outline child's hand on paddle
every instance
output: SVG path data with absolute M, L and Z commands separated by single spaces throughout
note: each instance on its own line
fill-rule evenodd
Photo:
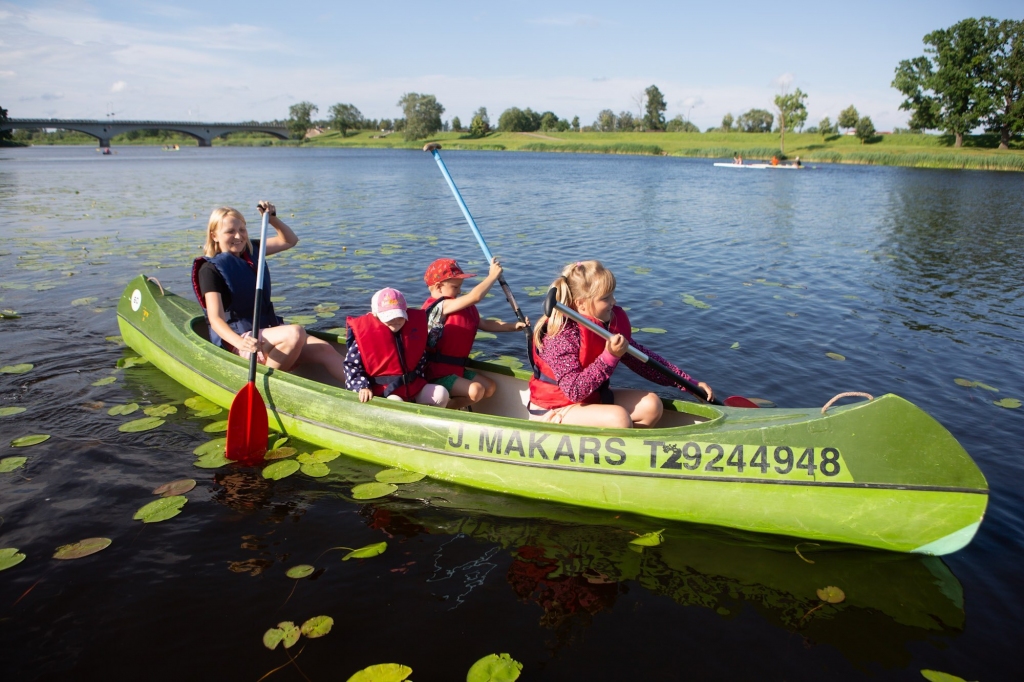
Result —
M 369 401 L 373 397 L 373 393 L 371 389 L 367 388 L 363 388 L 358 391 L 358 396 L 361 403 L 365 403 Z
M 619 334 L 615 334 L 608 339 L 606 343 L 606 350 L 617 358 L 621 358 L 625 353 L 628 346 L 628 343 L 623 335 Z
M 515 330 L 518 331 L 530 327 L 530 322 L 527 316 L 524 321 L 517 321 L 515 324 Z
M 503 269 L 498 260 L 497 257 L 493 257 L 489 269 L 488 278 L 492 280 L 496 280 L 500 277 L 503 272 Z

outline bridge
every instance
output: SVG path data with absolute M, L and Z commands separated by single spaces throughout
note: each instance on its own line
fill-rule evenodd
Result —
M 75 119 L 24 119 L 12 118 L 0 123 L 0 130 L 29 129 L 60 129 L 78 131 L 97 138 L 101 147 L 109 147 L 112 136 L 138 130 L 165 130 L 183 133 L 198 139 L 198 147 L 211 147 L 213 139 L 234 132 L 250 132 L 265 133 L 281 139 L 289 139 L 290 130 L 285 125 L 268 125 L 253 123 L 207 123 L 172 121 L 133 121 L 125 120 L 111 121 Z

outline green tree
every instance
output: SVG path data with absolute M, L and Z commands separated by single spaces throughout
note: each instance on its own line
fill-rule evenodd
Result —
M 303 139 L 310 128 L 313 128 L 312 118 L 318 111 L 318 107 L 314 104 L 308 101 L 304 101 L 293 105 L 289 107 L 289 115 L 288 126 L 291 132 L 293 139 Z
M 559 120 L 557 116 L 552 111 L 547 111 L 540 115 L 539 129 L 543 131 L 553 131 L 557 129 Z
M 0 143 L 12 140 L 12 132 L 9 130 L 2 130 L 0 133 Z M 8 111 L 4 108 L 0 106 L 0 124 L 9 121 Z
M 478 138 L 487 135 L 491 131 L 488 113 L 486 107 L 480 107 L 474 114 L 471 120 L 470 131 L 471 137 Z
M 830 136 L 837 134 L 838 130 L 836 126 L 834 126 L 829 117 L 825 116 L 819 123 L 817 127 L 817 132 L 821 134 L 823 138 L 827 138 Z
M 577 114 L 573 119 L 571 125 L 574 132 L 580 132 L 580 122 Z
M 403 135 L 406 140 L 417 140 L 425 138 L 438 132 L 442 127 L 441 115 L 444 111 L 444 107 L 437 101 L 434 95 L 422 94 L 412 92 L 403 94 L 397 105 L 402 108 L 406 120 Z
M 787 128 L 791 130 L 799 130 L 805 122 L 807 117 L 807 112 L 804 102 L 807 96 L 798 88 L 792 93 L 781 93 L 773 99 L 778 113 L 778 126 L 781 136 L 781 152 L 785 155 L 785 135 Z
M 988 18 L 963 20 L 948 29 L 940 29 L 927 34 L 924 39 L 926 56 L 900 62 L 892 85 L 907 97 L 899 108 L 913 112 L 910 127 L 937 128 L 955 135 L 955 147 L 962 147 L 963 135 L 976 127 L 992 113 L 993 105 L 990 91 L 986 88 L 985 79 L 992 70 L 992 48 L 990 26 L 996 21 Z
M 675 132 L 700 133 L 699 127 L 689 121 L 685 121 L 682 115 L 678 115 L 667 122 L 665 126 L 666 132 Z
M 453 132 L 462 132 L 462 127 L 461 120 L 456 116 L 451 120 L 451 125 Z
M 722 119 L 721 128 L 722 132 L 730 132 L 733 130 L 734 118 L 731 113 L 727 113 Z
M 606 109 L 599 112 L 598 117 L 595 121 L 593 127 L 600 132 L 612 132 L 615 130 L 617 122 L 617 118 L 612 110 Z
M 541 126 L 541 116 L 529 108 L 522 110 L 517 107 L 512 107 L 503 111 L 499 118 L 498 129 L 503 132 L 532 132 L 538 130 Z M 556 116 L 553 120 L 557 121 Z
M 329 112 L 331 123 L 331 127 L 341 132 L 343 137 L 347 137 L 347 130 L 352 129 L 357 129 L 360 125 L 362 121 L 362 114 L 354 105 L 339 103 L 331 106 Z
M 1024 21 L 1008 20 L 997 23 L 993 20 L 987 20 L 986 29 L 989 34 L 991 63 L 986 72 L 985 83 L 993 107 L 983 121 L 988 131 L 1000 133 L 1000 149 L 1008 149 L 1011 135 L 1024 133 Z
M 837 121 L 839 128 L 851 129 L 855 128 L 860 117 L 855 107 L 851 104 L 849 107 L 841 111 L 838 117 Z
M 664 97 L 657 85 L 652 85 L 644 90 L 647 98 L 645 107 L 646 111 L 643 122 L 646 129 L 659 131 L 665 129 L 665 118 L 664 113 L 667 108 Z
M 569 122 L 565 119 L 559 119 L 556 128 L 557 132 L 567 132 L 571 127 Z
M 617 129 L 626 132 L 630 132 L 634 130 L 636 126 L 632 113 L 628 111 L 623 111 L 618 115 L 617 122 Z
M 768 111 L 760 109 L 752 109 L 742 114 L 737 118 L 737 125 L 740 131 L 745 132 L 771 132 L 774 115 Z
M 862 144 L 872 139 L 875 136 L 876 130 L 869 116 L 864 116 L 859 119 L 855 127 L 855 133 L 857 138 L 860 139 Z

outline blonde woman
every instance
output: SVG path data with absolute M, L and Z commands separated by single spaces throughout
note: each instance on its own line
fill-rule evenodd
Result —
M 556 311 L 549 317 L 542 317 L 534 331 L 534 377 L 530 382 L 529 418 L 536 421 L 613 428 L 654 427 L 662 416 L 663 406 L 657 394 L 635 389 L 610 389 L 609 384 L 612 373 L 620 360 L 635 373 L 658 384 L 676 386 L 672 381 L 626 353 L 627 346 L 631 345 L 688 379 L 687 375 L 666 360 L 631 339 L 631 326 L 625 311 L 616 305 L 614 294 L 616 283 L 615 276 L 598 261 L 591 260 L 570 264 L 553 283 L 558 301 L 609 330 L 614 335 L 607 341 Z M 713 392 L 706 383 L 693 381 L 704 390 L 710 400 Z
M 298 364 L 320 363 L 342 384 L 345 378 L 343 359 L 328 342 L 308 335 L 300 325 L 286 325 L 275 313 L 271 299 L 271 283 L 268 269 L 264 272 L 259 340 L 252 337 L 252 333 L 256 288 L 256 261 L 260 243 L 249 240 L 245 219 L 237 209 L 222 207 L 214 210 L 210 216 L 203 257 L 195 259 L 192 276 L 194 291 L 207 316 L 211 342 L 247 359 L 256 351 L 258 361 L 268 367 L 288 371 Z M 291 248 L 298 243 L 298 238 L 289 226 L 277 217 L 275 206 L 266 200 L 258 203 L 259 213 L 269 212 L 269 224 L 276 233 L 267 239 L 266 252 L 268 256 Z

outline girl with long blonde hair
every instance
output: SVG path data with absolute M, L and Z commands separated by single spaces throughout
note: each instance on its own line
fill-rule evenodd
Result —
M 614 335 L 607 341 L 556 311 L 540 319 L 534 331 L 534 376 L 530 383 L 529 419 L 536 421 L 615 428 L 654 427 L 664 412 L 661 400 L 655 393 L 634 389 L 610 389 L 609 384 L 612 373 L 621 360 L 634 372 L 658 384 L 683 388 L 626 353 L 628 344 L 677 372 L 684 378 L 691 378 L 662 357 L 632 340 L 630 322 L 624 310 L 616 305 L 614 294 L 616 283 L 614 275 L 597 260 L 588 260 L 569 264 L 552 284 L 558 301 L 608 329 Z M 693 381 L 706 392 L 709 400 L 713 395 L 707 383 Z
M 343 359 L 328 342 L 308 335 L 300 325 L 286 325 L 273 309 L 269 271 L 265 269 L 259 340 L 252 337 L 258 245 L 250 241 L 244 216 L 234 208 L 222 207 L 211 212 L 204 247 L 204 256 L 194 261 L 192 278 L 195 293 L 206 314 L 212 342 L 247 359 L 255 352 L 260 363 L 272 368 L 288 371 L 298 364 L 320 363 L 343 385 L 345 378 Z M 269 212 L 269 224 L 276 233 L 267 239 L 266 252 L 268 256 L 291 248 L 298 243 L 298 238 L 288 225 L 277 217 L 275 205 L 266 201 L 259 201 L 258 213 Z

